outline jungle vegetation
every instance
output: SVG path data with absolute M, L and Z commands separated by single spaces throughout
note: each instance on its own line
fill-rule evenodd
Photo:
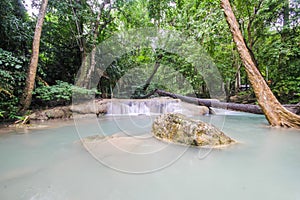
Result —
M 70 104 L 72 99 L 72 90 L 76 90 L 84 94 L 93 91 L 100 97 L 106 98 L 113 96 L 111 88 L 115 88 L 120 78 L 128 71 L 140 66 L 144 66 L 145 70 L 153 70 L 161 65 L 166 65 L 182 74 L 192 87 L 192 90 L 178 90 L 172 92 L 184 95 L 194 94 L 198 97 L 209 98 L 210 94 L 206 84 L 201 76 L 195 75 L 193 66 L 183 58 L 169 52 L 161 50 L 154 51 L 148 48 L 140 48 L 116 59 L 106 70 L 97 88 L 90 88 L 87 81 L 89 77 L 81 76 L 77 77 L 78 69 L 87 71 L 82 74 L 89 75 L 88 70 L 95 70 L 81 68 L 83 60 L 92 55 L 95 47 L 115 34 L 127 30 L 153 27 L 161 29 L 177 31 L 195 40 L 207 52 L 222 75 L 227 102 L 234 96 L 246 96 L 250 98 L 255 96 L 255 92 L 250 86 L 251 79 L 247 74 L 245 63 L 241 57 L 234 39 L 233 33 L 228 24 L 221 3 L 225 1 L 207 0 L 100 0 L 59 0 L 43 1 L 33 0 L 31 5 L 26 5 L 25 1 L 19 0 L 0 0 L 0 116 L 1 120 L 13 120 L 34 109 Z M 294 104 L 300 102 L 300 0 L 285 0 L 281 1 L 269 0 L 231 0 L 230 3 L 244 42 L 252 61 L 268 87 L 281 104 Z M 39 16 L 38 12 L 31 14 L 27 8 L 32 7 L 37 11 L 44 2 L 48 4 L 44 14 L 40 38 L 36 73 L 32 87 L 32 99 L 24 111 L 24 95 L 30 67 L 35 32 Z M 147 88 L 139 84 L 139 75 L 130 82 L 122 81 L 122 87 L 134 87 L 136 96 L 142 96 L 147 94 L 155 88 L 168 89 L 167 85 L 148 82 Z M 135 72 L 142 77 L 143 69 Z M 74 85 L 75 81 L 80 81 L 79 85 Z M 256 99 L 252 103 L 259 103 Z

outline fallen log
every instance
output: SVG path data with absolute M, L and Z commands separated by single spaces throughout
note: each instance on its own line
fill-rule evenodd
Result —
M 297 104 L 292 104 L 282 105 L 291 112 L 292 112 L 296 114 L 300 115 L 300 102 Z
M 168 92 L 161 90 L 157 89 L 156 91 L 155 89 L 155 93 L 161 96 L 166 96 L 174 98 L 179 99 L 185 102 L 194 104 L 199 105 L 207 106 L 208 107 L 226 109 L 230 110 L 239 111 L 257 114 L 263 114 L 262 110 L 261 109 L 258 105 L 232 103 L 222 102 L 216 99 L 203 99 L 185 96 Z M 296 114 L 300 114 L 300 104 L 295 104 L 297 105 L 284 105 L 287 109 Z

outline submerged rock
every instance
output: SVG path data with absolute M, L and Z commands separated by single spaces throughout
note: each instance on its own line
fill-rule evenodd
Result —
M 152 128 L 152 132 L 154 136 L 158 139 L 165 141 L 187 145 L 200 146 L 205 146 L 216 147 L 231 144 L 236 142 L 221 131 L 212 125 L 201 121 L 197 120 L 190 119 L 185 116 L 181 114 L 167 113 L 169 114 L 164 114 L 156 118 L 153 124 Z

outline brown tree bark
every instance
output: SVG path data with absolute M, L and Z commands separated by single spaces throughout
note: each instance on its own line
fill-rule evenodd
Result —
M 221 0 L 221 7 L 223 8 L 225 16 L 233 37 L 233 39 L 236 45 L 242 61 L 244 65 L 250 82 L 252 86 L 257 99 L 259 105 L 262 109 L 268 121 L 271 126 L 300 128 L 300 116 L 290 112 L 281 105 L 274 95 L 270 89 L 253 61 L 245 43 L 237 21 L 230 5 L 229 0 Z
M 29 68 L 27 73 L 26 84 L 23 94 L 23 95 L 20 102 L 22 107 L 20 111 L 21 113 L 26 111 L 29 107 L 31 103 L 32 98 L 32 94 L 34 87 L 35 81 L 38 62 L 39 53 L 40 41 L 42 29 L 43 24 L 46 12 L 48 1 L 49 0 L 42 0 L 39 11 L 38 19 L 36 24 L 33 41 L 32 48 L 32 54 L 31 56 Z

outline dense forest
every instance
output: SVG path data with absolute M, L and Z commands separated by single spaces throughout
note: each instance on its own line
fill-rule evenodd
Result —
M 238 101 L 256 104 L 254 92 L 250 84 L 246 72 L 219 1 L 211 0 L 108 0 L 100 1 L 84 0 L 50 0 L 48 4 L 44 19 L 39 46 L 38 62 L 31 104 L 29 110 L 71 104 L 73 90 L 83 94 L 95 92 L 98 97 L 107 98 L 113 96 L 111 88 L 115 88 L 120 78 L 129 70 L 136 69 L 132 74 L 136 77 L 123 81 L 121 87 L 134 87 L 134 97 L 144 96 L 156 88 L 168 90 L 168 86 L 157 82 L 153 83 L 148 79 L 144 86 L 140 84 L 139 78 L 161 65 L 165 65 L 181 73 L 191 86 L 191 90 L 177 90 L 172 92 L 184 95 L 196 94 L 197 97 L 209 98 L 210 94 L 205 81 L 202 76 L 195 76 L 194 67 L 184 58 L 166 51 L 146 48 L 139 48 L 116 59 L 106 70 L 97 87 L 93 88 L 89 87 L 86 77 L 77 77 L 78 70 L 83 68 L 82 63 L 92 54 L 95 47 L 111 37 L 116 33 L 137 29 L 152 27 L 167 30 L 177 31 L 197 41 L 212 59 L 222 76 L 226 93 L 226 101 Z M 294 104 L 300 102 L 300 0 L 285 0 L 281 1 L 269 0 L 232 0 L 230 2 L 247 48 L 251 55 L 253 61 L 273 93 L 282 104 Z M 0 120 L 14 120 L 23 117 L 21 101 L 23 97 L 31 56 L 33 52 L 32 45 L 39 12 L 28 12 L 39 10 L 42 1 L 34 0 L 28 5 L 22 0 L 0 0 Z M 81 84 L 75 86 L 75 80 Z

